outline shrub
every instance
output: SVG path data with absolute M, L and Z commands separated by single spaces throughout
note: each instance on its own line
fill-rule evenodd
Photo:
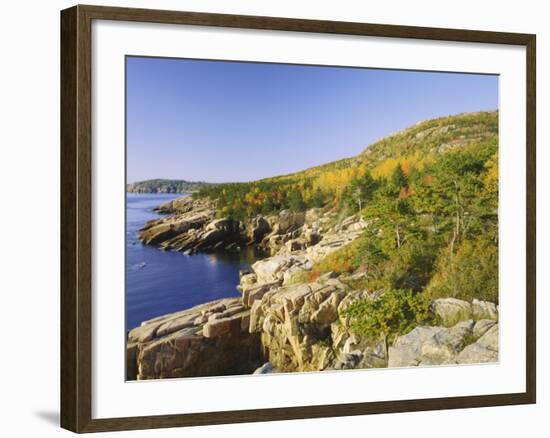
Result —
M 314 280 L 309 281 L 314 271 L 300 271 L 293 274 L 287 283 L 289 285 L 297 284 L 302 283 L 308 283 L 314 281 Z
M 372 339 L 384 337 L 391 343 L 398 336 L 408 332 L 418 325 L 429 322 L 430 318 L 429 306 L 430 302 L 422 293 L 415 294 L 411 290 L 395 289 L 389 289 L 379 298 L 374 300 L 370 299 L 359 300 L 351 304 L 346 310 L 345 314 L 350 317 L 352 330 L 357 334 Z
M 445 297 L 452 297 L 468 301 L 475 299 L 498 302 L 498 247 L 495 242 L 485 237 L 480 237 L 476 239 L 464 241 L 453 256 L 449 256 L 449 251 L 445 250 L 440 256 L 436 272 L 426 289 L 426 293 L 429 298 L 434 299 Z
M 382 285 L 386 287 L 400 289 L 411 289 L 415 292 L 418 292 L 425 288 L 431 278 L 438 251 L 437 242 L 427 237 L 423 240 L 419 239 L 412 239 L 404 245 L 398 250 L 393 251 L 388 261 L 383 266 L 383 280 Z

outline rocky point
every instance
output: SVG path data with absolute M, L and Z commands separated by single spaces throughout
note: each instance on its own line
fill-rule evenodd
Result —
M 364 368 L 397 367 L 498 361 L 498 307 L 493 303 L 475 300 L 468 302 L 452 298 L 437 299 L 430 306 L 438 326 L 419 326 L 388 344 L 385 339 L 368 339 L 354 333 L 346 309 L 355 301 L 361 299 L 378 300 L 381 293 L 364 290 L 352 290 L 347 284 L 345 276 L 329 272 L 308 283 L 294 283 L 295 274 L 309 270 L 328 255 L 356 239 L 370 225 L 355 215 L 347 218 L 335 225 L 330 214 L 314 208 L 302 214 L 283 211 L 277 215 L 255 217 L 244 223 L 216 217 L 214 204 L 208 200 L 195 200 L 184 197 L 159 206 L 157 210 L 169 216 L 147 223 L 140 233 L 142 242 L 168 250 L 193 252 L 220 249 L 230 250 L 246 245 L 256 245 L 272 255 L 253 264 L 251 269 L 241 272 L 238 288 L 242 297 L 217 300 L 147 321 L 129 332 L 127 347 L 127 379 L 155 379 L 171 377 L 187 377 Z

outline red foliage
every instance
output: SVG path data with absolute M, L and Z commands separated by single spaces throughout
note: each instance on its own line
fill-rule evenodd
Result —
M 411 194 L 409 187 L 405 186 L 400 188 L 399 199 L 407 199 Z
M 317 280 L 320 277 L 321 273 L 317 271 L 310 271 L 308 275 L 308 282 L 313 282 Z

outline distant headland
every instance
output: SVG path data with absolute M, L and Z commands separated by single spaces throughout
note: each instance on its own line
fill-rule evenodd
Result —
M 195 192 L 207 186 L 214 185 L 211 183 L 196 181 L 177 180 L 169 179 L 151 179 L 127 184 L 126 191 L 130 193 L 172 193 Z

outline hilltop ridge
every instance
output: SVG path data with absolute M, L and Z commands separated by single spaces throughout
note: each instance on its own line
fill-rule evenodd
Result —
M 425 167 L 438 160 L 443 153 L 455 150 L 477 149 L 488 147 L 492 149 L 498 148 L 498 111 L 467 113 L 424 121 L 382 139 L 367 147 L 358 155 L 331 162 L 285 175 L 271 177 L 249 182 L 220 184 L 215 186 L 205 186 L 196 193 L 196 197 L 208 197 L 216 200 L 220 216 L 229 216 L 239 220 L 258 214 L 272 213 L 287 208 L 300 211 L 313 207 L 338 206 L 346 195 L 345 190 L 355 181 L 367 174 L 378 180 L 388 178 L 399 165 L 407 175 L 422 171 Z

